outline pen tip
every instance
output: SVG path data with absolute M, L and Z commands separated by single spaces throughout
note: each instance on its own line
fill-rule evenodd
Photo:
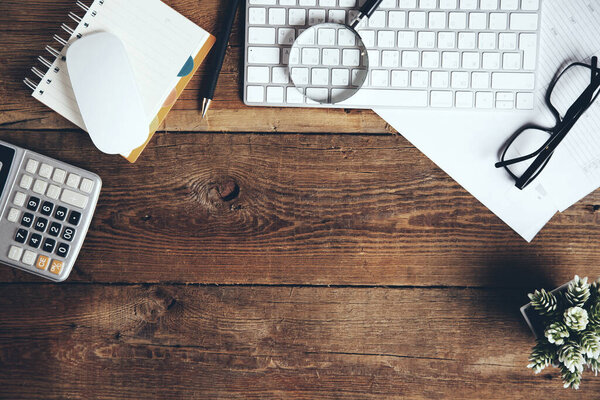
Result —
M 202 104 L 202 119 L 204 119 L 207 112 L 210 106 L 211 100 L 212 99 L 204 98 Z

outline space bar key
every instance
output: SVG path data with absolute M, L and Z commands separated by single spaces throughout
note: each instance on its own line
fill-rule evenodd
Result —
M 425 90 L 394 90 L 368 89 L 362 88 L 355 95 L 338 105 L 359 106 L 368 105 L 374 107 L 380 106 L 383 107 L 425 107 L 428 105 L 428 92 Z

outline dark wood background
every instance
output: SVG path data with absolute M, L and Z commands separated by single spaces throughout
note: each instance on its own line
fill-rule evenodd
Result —
M 99 173 L 104 182 L 98 208 L 78 262 L 68 281 L 58 286 L 6 267 L 0 267 L 0 396 L 7 399 L 136 398 L 368 399 L 372 398 L 475 399 L 600 398 L 600 379 L 587 374 L 579 392 L 564 390 L 554 368 L 536 376 L 525 367 L 533 338 L 517 311 L 527 300 L 526 293 L 536 287 L 552 288 L 578 275 L 599 276 L 600 192 L 591 195 L 551 221 L 531 245 L 525 242 L 371 111 L 248 108 L 240 101 L 241 24 L 237 22 L 208 121 L 199 120 L 199 89 L 207 73 L 201 69 L 136 164 L 98 152 L 85 134 L 35 100 L 21 81 L 74 5 L 71 0 L 0 1 L 0 138 Z M 172 0 L 170 5 L 212 33 L 226 10 L 225 3 L 213 0 Z

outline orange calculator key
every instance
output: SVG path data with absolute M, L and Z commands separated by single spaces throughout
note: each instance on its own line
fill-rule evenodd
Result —
M 40 255 L 36 263 L 36 267 L 41 270 L 46 270 L 50 262 L 50 258 L 46 256 L 42 255 Z
M 63 268 L 63 261 L 53 260 L 50 267 L 49 271 L 54 274 L 59 275 Z

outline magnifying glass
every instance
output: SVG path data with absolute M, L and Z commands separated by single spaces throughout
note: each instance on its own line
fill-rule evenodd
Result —
M 307 98 L 319 104 L 333 104 L 341 102 L 350 98 L 362 87 L 368 75 L 369 65 L 367 49 L 361 38 L 355 29 L 364 17 L 369 18 L 383 0 L 368 0 L 360 9 L 357 15 L 349 25 L 333 23 L 323 23 L 308 28 L 298 36 L 291 47 L 288 66 L 290 78 L 295 87 Z

